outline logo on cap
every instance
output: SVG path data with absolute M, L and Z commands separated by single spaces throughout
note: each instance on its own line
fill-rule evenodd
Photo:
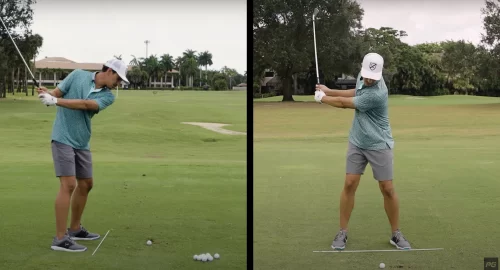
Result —
M 376 63 L 370 62 L 369 66 L 370 70 L 374 71 L 376 69 L 377 65 Z

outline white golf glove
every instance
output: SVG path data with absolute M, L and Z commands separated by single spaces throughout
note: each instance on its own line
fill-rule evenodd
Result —
M 315 92 L 315 97 L 314 97 L 316 101 L 316 102 L 321 103 L 323 102 L 321 101 L 324 96 L 326 96 L 326 95 L 323 91 L 319 90 L 318 90 L 316 91 Z
M 39 94 L 38 96 L 43 104 L 47 105 L 48 106 L 52 106 L 57 104 L 57 98 L 50 95 L 51 94 L 45 93 L 41 93 L 43 94 Z

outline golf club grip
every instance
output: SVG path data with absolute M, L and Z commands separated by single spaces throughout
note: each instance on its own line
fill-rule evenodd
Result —
M 40 86 L 36 79 L 32 78 L 32 80 L 34 84 L 38 89 Z M 49 107 L 49 105 L 45 105 L 48 107 Z

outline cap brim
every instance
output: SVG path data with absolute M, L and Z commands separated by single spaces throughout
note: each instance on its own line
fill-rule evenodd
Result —
M 374 72 L 370 70 L 364 69 L 362 69 L 361 71 L 361 75 L 364 79 L 365 78 L 376 80 L 380 80 L 382 76 L 382 72 Z
M 125 75 L 126 74 L 122 74 L 118 73 L 119 76 L 122 80 L 123 81 L 128 84 L 130 84 L 128 80 Z

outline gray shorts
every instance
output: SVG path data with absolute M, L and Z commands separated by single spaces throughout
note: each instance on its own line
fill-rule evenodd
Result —
M 92 178 L 92 156 L 90 150 L 85 150 L 75 149 L 71 146 L 54 141 L 51 142 L 52 150 L 52 154 L 53 158 L 56 177 L 67 176 L 76 176 L 76 178 Z
M 372 168 L 373 175 L 376 180 L 380 181 L 389 180 L 393 179 L 393 149 L 373 150 L 365 150 L 360 148 L 349 142 L 346 161 L 346 173 L 351 174 L 363 174 L 367 164 L 369 163 Z

